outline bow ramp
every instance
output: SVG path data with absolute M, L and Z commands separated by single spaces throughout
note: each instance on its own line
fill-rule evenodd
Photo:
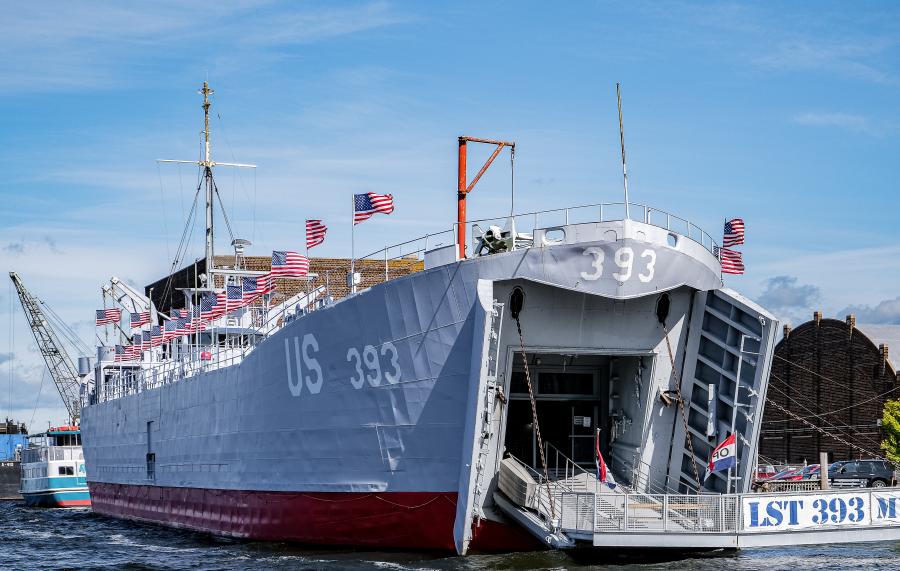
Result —
M 551 548 L 658 548 L 678 550 L 733 549 L 751 547 L 900 540 L 900 490 L 880 489 L 824 490 L 784 493 L 698 494 L 637 493 L 622 485 L 613 489 L 565 458 L 542 475 L 511 456 L 503 461 L 494 498 L 497 507 Z M 561 455 L 551 449 L 550 458 Z

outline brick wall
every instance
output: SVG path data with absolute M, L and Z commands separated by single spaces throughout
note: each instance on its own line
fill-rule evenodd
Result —
M 882 435 L 879 424 L 885 400 L 900 398 L 897 375 L 878 347 L 855 327 L 852 315 L 845 321 L 823 318 L 818 314 L 814 319 L 791 330 L 785 328 L 786 336 L 776 345 L 769 385 L 768 398 L 824 430 L 871 452 L 861 452 L 836 439 L 811 427 L 770 405 L 764 411 L 759 454 L 773 460 L 788 463 L 818 462 L 819 452 L 828 452 L 832 461 L 878 455 Z

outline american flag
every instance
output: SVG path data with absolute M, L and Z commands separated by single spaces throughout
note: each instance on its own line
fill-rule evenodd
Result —
M 146 350 L 152 347 L 151 338 L 151 331 L 142 331 L 142 350 Z
M 265 274 L 265 275 L 253 277 L 244 277 L 242 281 L 242 295 L 244 304 L 249 304 L 260 296 L 275 290 L 271 274 Z
M 131 359 L 136 359 L 140 358 L 141 353 L 142 349 L 142 339 L 143 337 L 141 333 L 133 335 L 132 340 L 132 344 L 127 348 L 131 350 L 129 354 Z
M 126 348 L 121 345 L 115 345 L 115 353 L 114 362 L 120 362 L 126 360 Z
M 219 307 L 217 296 L 213 292 L 208 292 L 200 299 L 200 317 L 204 320 L 211 320 L 216 318 L 223 314 L 223 308 Z
M 324 242 L 325 236 L 328 228 L 323 224 L 321 220 L 306 220 L 306 240 L 307 248 L 311 248 Z
M 150 315 L 150 311 L 141 312 L 131 313 L 130 318 L 130 324 L 131 328 L 138 328 L 145 324 L 149 324 L 151 319 Z
M 714 254 L 719 258 L 723 274 L 743 274 L 745 270 L 741 252 L 724 248 L 720 248 L 716 245 Z
M 273 251 L 272 255 L 271 272 L 271 276 L 288 277 L 303 277 L 307 275 L 309 267 L 309 262 L 308 258 L 295 252 L 287 251 Z
M 117 309 L 103 309 L 101 310 L 96 310 L 96 325 L 98 326 L 108 324 L 118 323 L 121 318 L 121 310 Z
M 188 315 L 188 310 L 186 309 L 177 309 L 177 308 L 171 310 L 171 315 L 172 319 L 177 319 L 183 317 L 187 317 Z
M 176 326 L 175 330 L 178 336 L 185 335 L 191 333 L 191 319 L 187 317 L 179 317 L 176 321 Z
M 150 343 L 151 347 L 156 347 L 164 342 L 163 333 L 162 328 L 158 325 L 153 325 L 150 330 Z
M 736 245 L 744 244 L 745 234 L 745 225 L 743 219 L 739 218 L 736 218 L 726 222 L 725 221 L 723 239 L 723 247 L 727 248 Z
M 178 337 L 179 335 L 177 332 L 177 320 L 168 320 L 164 325 L 163 340 L 166 341 Z
M 242 289 L 242 285 L 227 285 L 224 297 L 224 307 L 226 313 L 233 311 L 243 306 L 242 299 L 243 301 Z
M 201 305 L 199 304 L 193 306 L 191 312 L 191 317 L 188 323 L 191 332 L 197 332 L 201 331 L 205 328 L 205 324 L 201 316 Z
M 376 213 L 380 213 L 389 214 L 393 212 L 394 208 L 393 198 L 391 194 L 382 195 L 371 193 L 354 194 L 354 225 L 366 220 Z

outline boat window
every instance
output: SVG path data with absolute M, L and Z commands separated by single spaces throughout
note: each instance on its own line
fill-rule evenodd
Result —
M 58 472 L 60 476 L 69 476 L 74 475 L 74 467 L 70 466 L 59 466 L 58 468 Z

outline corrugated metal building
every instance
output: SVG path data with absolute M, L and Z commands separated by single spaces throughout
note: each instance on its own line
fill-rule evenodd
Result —
M 820 312 L 816 312 L 813 319 L 793 329 L 785 325 L 783 338 L 776 346 L 767 398 L 790 412 L 786 412 L 771 403 L 767 404 L 763 416 L 760 455 L 766 459 L 786 463 L 818 462 L 819 452 L 827 452 L 831 461 L 873 456 L 878 453 L 882 437 L 880 425 L 884 403 L 888 400 L 900 398 L 900 384 L 897 372 L 900 367 L 900 325 L 858 325 L 852 315 L 843 320 L 823 318 Z

